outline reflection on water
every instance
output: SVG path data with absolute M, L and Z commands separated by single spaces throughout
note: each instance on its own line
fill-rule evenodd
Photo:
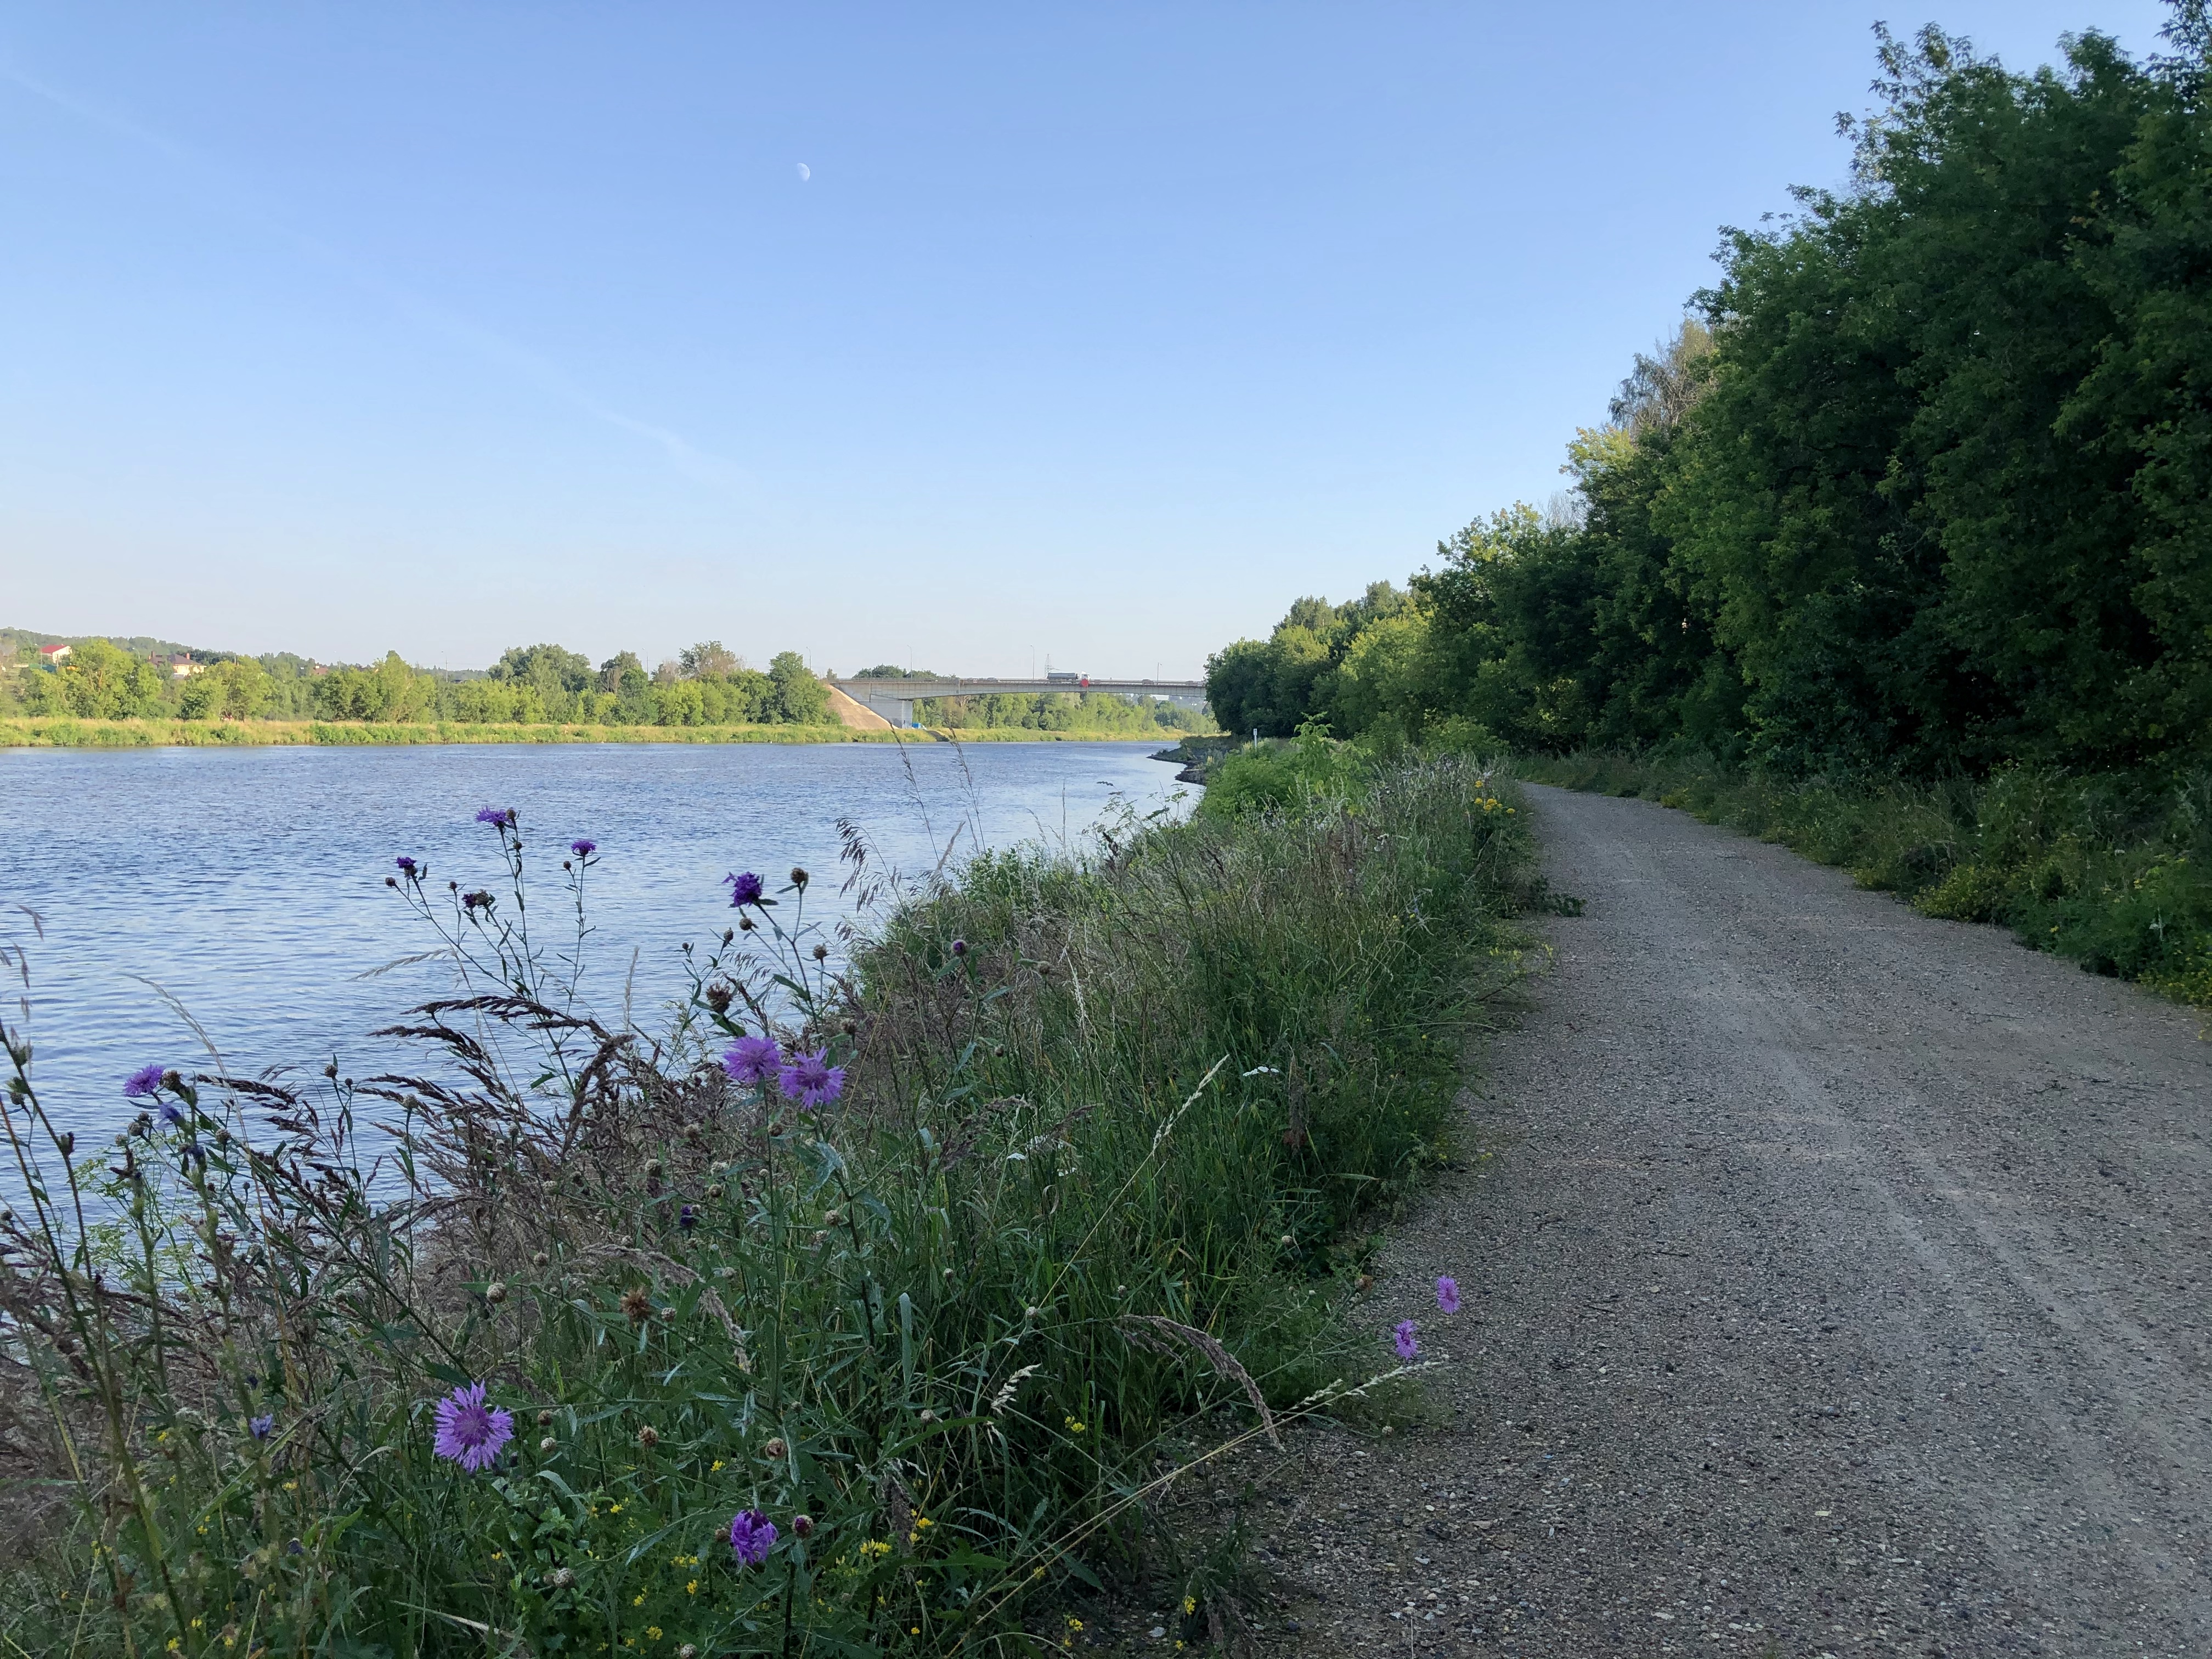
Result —
M 423 965 L 362 981 L 362 972 L 434 944 L 383 883 L 398 854 L 428 860 L 438 891 L 447 879 L 502 890 L 494 832 L 471 820 L 485 804 L 519 810 L 545 893 L 558 873 L 556 849 L 580 836 L 599 843 L 584 998 L 607 1018 L 619 1018 L 626 990 L 646 1013 L 681 989 L 680 945 L 720 931 L 729 917 L 726 872 L 750 867 L 780 881 L 794 863 L 820 874 L 809 909 L 839 905 L 838 819 L 854 819 L 886 864 L 913 874 L 983 844 L 1079 838 L 1116 795 L 1150 811 L 1173 792 L 1172 772 L 1138 744 L 1024 744 L 982 745 L 637 745 L 0 751 L 0 902 L 39 912 L 46 936 L 33 951 L 33 1077 L 57 1121 L 82 1133 L 110 1133 L 129 1120 L 119 1080 L 149 1060 L 202 1069 L 210 1063 L 174 999 L 237 1071 L 365 1062 L 363 1033 L 449 983 L 444 971 Z

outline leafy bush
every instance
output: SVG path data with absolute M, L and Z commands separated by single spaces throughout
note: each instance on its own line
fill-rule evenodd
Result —
M 33 1552 L 0 1602 L 15 1650 L 255 1654 L 933 1652 L 1021 1624 L 1026 1598 L 1107 1571 L 1136 1543 L 1164 1429 L 1219 1402 L 1246 1413 L 1246 1438 L 1357 1390 L 1340 1380 L 1389 1362 L 1377 1332 L 1350 1346 L 1332 1311 L 1333 1244 L 1347 1219 L 1404 1189 L 1443 1132 L 1466 1034 L 1518 964 L 1510 914 L 1529 893 L 1527 837 L 1474 768 L 1448 759 L 1370 774 L 1357 813 L 1325 795 L 1228 819 L 1122 821 L 1084 856 L 997 853 L 897 906 L 866 937 L 808 919 L 804 871 L 779 889 L 733 872 L 732 927 L 690 955 L 694 989 L 660 1036 L 596 1019 L 577 994 L 598 848 L 564 849 L 556 903 L 524 909 L 530 865 L 514 815 L 486 809 L 506 866 L 498 896 L 403 862 L 391 880 L 453 966 L 457 988 L 395 1029 L 425 1060 L 388 1075 L 248 1078 L 150 1065 L 126 1084 L 145 1109 L 113 1147 L 82 1146 L 38 1091 L 28 1037 L 11 1030 L 9 1132 L 27 1200 L 0 1224 L 7 1448 L 68 1513 L 22 1518 Z M 1197 1567 L 1181 1591 L 1200 1607 L 1224 1589 Z M 865 901 L 875 883 L 857 834 L 846 848 Z

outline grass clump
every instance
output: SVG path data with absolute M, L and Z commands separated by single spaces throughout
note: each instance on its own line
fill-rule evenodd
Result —
M 2023 943 L 2077 962 L 2088 971 L 2128 978 L 2198 1007 L 2212 1007 L 2212 774 L 2082 773 L 2023 764 L 2002 769 L 1984 778 L 1916 783 L 1895 780 L 1791 780 L 1731 770 L 1702 757 L 1642 757 L 1590 752 L 1516 761 L 1514 770 L 1532 781 L 1660 801 L 1850 870 L 1863 886 L 1896 892 L 1927 915 L 2010 926 Z
M 10 1030 L 9 1137 L 26 1199 L 0 1225 L 0 1391 L 22 1561 L 0 1601 L 0 1638 L 27 1652 L 252 1655 L 940 1653 L 1020 1630 L 1028 1598 L 1121 1571 L 1139 1546 L 1164 1436 L 1201 1413 L 1233 1409 L 1249 1437 L 1338 1399 L 1390 1360 L 1382 1332 L 1346 1345 L 1328 1293 L 1346 1222 L 1405 1188 L 1444 1133 L 1466 1036 L 1518 963 L 1514 913 L 1532 893 L 1528 840 L 1476 769 L 1444 759 L 1373 771 L 1356 806 L 1323 798 L 1225 818 L 1123 820 L 1079 854 L 994 853 L 899 903 L 865 935 L 808 920 L 806 872 L 776 884 L 733 872 L 731 927 L 690 951 L 694 991 L 659 1033 L 598 1017 L 580 996 L 596 848 L 564 848 L 550 906 L 515 815 L 486 809 L 504 866 L 496 896 L 404 861 L 391 883 L 453 967 L 454 988 L 395 1029 L 423 1058 L 401 1072 L 245 1077 L 151 1062 L 126 1085 L 145 1109 L 113 1145 L 93 1148 L 40 1093 L 29 1036 Z M 1182 1591 L 1197 1607 L 1224 1595 L 1218 1556 L 1194 1552 Z M 857 833 L 846 850 L 863 888 L 874 882 Z

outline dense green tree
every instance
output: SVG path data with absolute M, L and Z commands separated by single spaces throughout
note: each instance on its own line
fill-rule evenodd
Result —
M 797 653 L 783 652 L 773 657 L 767 674 L 774 687 L 773 713 L 766 718 L 797 724 L 820 725 L 831 723 L 828 690 Z
M 1797 213 L 1773 226 L 1725 234 L 1720 278 L 1677 339 L 1635 364 L 1604 428 L 1581 434 L 1569 451 L 1572 510 L 1492 514 L 1442 544 L 1404 612 L 1380 621 L 1301 599 L 1267 641 L 1238 641 L 1212 659 L 1208 679 L 1225 724 L 1280 735 L 1321 714 L 1340 732 L 1397 731 L 1527 746 L 1692 744 L 1789 773 L 1941 772 L 2027 760 L 2088 766 L 2169 766 L 2212 758 L 2212 33 L 2204 0 L 2181 0 L 2162 56 L 2138 65 L 2094 32 L 2066 39 L 2057 66 L 2016 74 L 1932 27 L 1907 43 L 1879 32 L 1881 110 L 1859 125 L 1850 186 L 1799 192 Z
M 127 719 L 167 713 L 163 673 L 149 662 L 101 638 L 76 642 L 67 659 L 53 668 L 34 670 L 27 677 L 22 693 L 27 711 L 35 714 L 64 714 L 93 719 Z
M 260 715 L 270 697 L 270 678 L 255 659 L 240 658 L 222 659 L 185 680 L 179 699 L 179 713 L 187 720 L 218 719 L 245 720 Z
M 740 657 L 717 640 L 709 640 L 685 647 L 679 654 L 679 664 L 684 677 L 689 678 L 726 679 L 744 671 L 745 665 Z

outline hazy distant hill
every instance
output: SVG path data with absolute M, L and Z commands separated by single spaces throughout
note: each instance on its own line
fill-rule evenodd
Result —
M 140 657 L 188 653 L 196 658 L 210 658 L 230 654 L 146 636 L 67 636 L 14 628 L 0 628 L 0 662 L 15 657 L 21 649 L 58 643 L 81 645 L 95 637 L 106 638 L 118 647 Z

